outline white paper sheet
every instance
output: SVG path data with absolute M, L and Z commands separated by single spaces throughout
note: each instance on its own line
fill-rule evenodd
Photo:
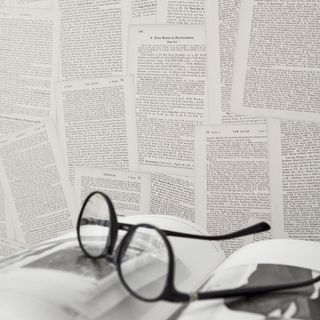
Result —
M 186 175 L 192 174 L 194 157 L 193 152 L 194 139 L 193 134 L 194 127 L 207 121 L 207 101 L 206 97 L 207 83 L 206 58 L 207 54 L 205 28 L 197 25 L 136 25 L 129 28 L 129 72 L 135 76 L 136 94 L 137 98 L 136 105 L 139 161 L 139 169 L 144 171 Z
M 54 85 L 57 80 L 58 74 L 58 48 L 59 26 L 58 12 L 56 10 L 42 9 L 12 8 L 6 8 L 0 7 L 0 14 L 1 32 L 0 47 L 7 49 L 1 51 L 0 58 L 0 98 L 1 102 L 0 111 L 0 135 L 2 135 L 29 127 L 41 121 L 55 117 L 55 95 Z
M 196 183 L 196 222 L 206 228 L 210 234 L 223 234 L 231 232 L 252 224 L 252 220 L 271 222 L 271 212 L 269 178 L 267 129 L 265 125 L 242 125 L 240 126 L 205 126 L 196 128 Z M 245 238 L 223 241 L 222 246 L 228 255 L 245 244 Z M 258 240 L 262 235 L 257 235 L 253 238 Z M 261 237 L 268 237 L 267 233 Z
M 30 245 L 34 245 L 40 242 L 57 236 L 74 229 L 76 216 L 74 200 L 68 180 L 67 174 L 55 128 L 52 122 L 46 122 L 25 130 L 4 137 L 0 139 L 0 175 L 4 190 L 6 190 L 6 199 L 13 222 L 16 233 L 17 240 Z
M 138 165 L 137 138 L 135 116 L 135 104 L 133 76 L 121 76 L 119 77 L 113 77 L 97 79 L 83 80 L 71 82 L 63 82 L 58 85 L 58 97 L 59 107 L 58 118 L 59 134 L 68 163 L 70 180 L 73 185 L 74 182 L 74 170 L 75 166 L 89 167 L 95 167 L 124 170 L 125 169 L 136 170 Z
M 131 0 L 101 0 L 91 1 L 65 0 L 60 2 L 61 14 L 61 72 L 62 80 L 76 80 L 126 74 L 127 58 L 128 26 L 132 19 L 131 8 Z
M 319 241 L 320 237 L 319 233 L 320 221 L 319 217 L 320 199 L 319 180 L 320 182 L 320 165 L 319 161 L 320 145 L 319 137 L 320 133 L 320 124 L 311 122 L 279 120 L 271 119 L 269 122 L 269 143 L 270 165 L 270 184 L 272 192 L 272 214 L 273 236 L 276 238 L 290 238 Z
M 320 27 L 320 21 L 318 17 L 320 12 L 319 1 L 284 1 L 249 0 L 241 2 L 237 45 L 235 59 L 234 75 L 232 91 L 231 108 L 233 112 L 249 115 L 283 118 L 297 120 L 320 121 L 319 106 L 319 89 L 320 77 L 319 50 L 319 36 L 317 31 Z

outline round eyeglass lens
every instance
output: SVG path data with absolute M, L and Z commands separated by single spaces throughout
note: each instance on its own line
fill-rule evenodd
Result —
M 169 267 L 169 254 L 167 246 L 161 235 L 156 229 L 147 227 L 138 227 L 125 241 L 122 245 L 120 256 L 120 272 L 125 283 L 129 290 L 139 297 L 145 300 L 154 300 L 160 297 L 164 290 L 167 282 Z
M 84 250 L 89 256 L 94 257 L 100 257 L 105 251 L 107 243 L 109 233 L 110 217 L 110 213 L 109 206 L 106 200 L 102 195 L 98 193 L 93 193 L 90 197 L 84 206 L 82 212 L 82 216 L 81 216 L 79 233 L 80 237 L 80 241 Z

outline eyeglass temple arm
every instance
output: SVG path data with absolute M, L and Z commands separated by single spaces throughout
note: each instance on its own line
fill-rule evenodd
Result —
M 233 297 L 246 296 L 246 297 L 278 291 L 285 290 L 294 289 L 311 285 L 319 281 L 320 281 L 320 276 L 317 276 L 316 278 L 304 281 L 294 283 L 274 285 L 270 286 L 250 287 L 245 287 L 234 289 L 220 290 L 216 291 L 200 292 L 197 295 L 197 300 L 201 300 L 219 298 L 229 298 Z
M 265 222 L 261 222 L 245 228 L 228 234 L 222 235 L 213 236 L 209 235 L 210 236 L 199 235 L 179 232 L 161 229 L 168 236 L 180 237 L 185 238 L 193 239 L 208 240 L 225 240 L 244 236 L 269 230 L 271 226 L 267 223 Z M 123 223 L 118 223 L 119 229 L 124 230 L 128 230 L 134 225 Z

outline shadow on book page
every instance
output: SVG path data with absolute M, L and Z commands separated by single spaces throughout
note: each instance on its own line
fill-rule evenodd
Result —
M 191 319 L 196 316 L 203 320 L 211 319 L 234 320 L 282 320 L 286 319 L 299 320 L 320 320 L 320 282 L 309 286 L 280 292 L 276 292 L 248 298 L 244 297 L 212 300 L 211 302 L 205 301 L 192 308 L 189 313 L 187 311 L 182 318 L 184 320 Z M 216 272 L 210 280 L 210 285 L 206 287 L 204 291 L 229 289 L 243 287 L 253 287 L 280 284 L 289 284 L 312 279 L 320 274 L 309 269 L 294 266 L 271 264 L 255 264 L 253 265 L 244 265 L 227 268 L 222 268 Z
M 295 289 L 285 292 L 281 292 L 244 299 L 226 300 L 225 304 L 230 310 L 239 311 L 262 315 L 264 319 L 283 319 L 320 320 L 320 284 L 316 283 L 306 287 Z M 298 281 L 304 281 L 312 279 L 320 274 L 311 270 L 293 266 L 265 264 L 258 264 L 247 276 L 247 282 L 240 287 L 262 286 L 266 285 L 294 283 Z

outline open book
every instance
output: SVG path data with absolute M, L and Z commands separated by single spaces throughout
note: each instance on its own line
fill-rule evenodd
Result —
M 181 304 L 163 302 L 157 303 L 151 303 L 143 302 L 132 296 L 122 285 L 115 268 L 104 259 L 94 261 L 84 255 L 80 249 L 75 232 L 46 242 L 41 245 L 9 257 L 0 261 L 0 301 L 1 317 L 8 319 L 53 319 L 154 319 L 166 319 L 181 308 Z M 194 292 L 206 281 L 213 271 L 224 259 L 224 255 L 219 247 L 208 241 L 198 241 L 189 239 L 169 238 L 175 253 L 177 287 L 183 291 Z M 135 216 L 122 218 L 121 221 L 132 223 L 144 222 L 156 225 L 160 228 L 195 234 L 205 234 L 198 226 L 177 218 L 164 216 L 148 216 Z
M 247 245 L 237 251 L 226 259 L 215 271 L 212 276 L 201 290 L 205 292 L 241 287 L 246 288 L 269 285 L 297 283 L 297 281 L 308 281 L 320 275 L 320 256 L 314 254 L 319 252 L 320 244 L 315 242 L 299 240 L 275 239 L 273 240 L 265 240 Z M 283 319 L 319 320 L 320 310 L 320 285 L 319 281 L 313 284 L 296 289 L 273 292 L 268 294 L 224 299 L 218 299 L 192 303 L 180 316 L 178 320 L 205 319 L 242 320 Z
M 1 315 L 6 319 L 138 319 L 166 319 L 179 317 L 192 319 L 201 314 L 206 319 L 216 319 L 215 314 L 224 319 L 237 319 L 237 310 L 246 310 L 245 298 L 231 301 L 211 300 L 204 302 L 192 302 L 190 307 L 183 311 L 186 305 L 164 302 L 149 303 L 141 301 L 134 297 L 122 286 L 115 268 L 104 259 L 94 261 L 84 256 L 74 233 L 44 243 L 39 246 L 17 254 L 0 261 L 0 301 Z M 278 265 L 278 272 L 282 268 L 284 274 L 306 277 L 317 273 L 309 270 L 320 270 L 320 259 L 314 259 L 314 252 L 320 252 L 320 243 L 292 240 L 267 240 L 246 246 L 226 259 L 217 242 L 169 237 L 175 253 L 175 287 L 184 292 L 192 293 L 201 290 L 215 290 L 246 285 L 252 280 L 259 286 L 259 277 L 271 279 L 274 271 L 268 264 Z M 122 218 L 123 222 L 132 223 L 147 222 L 164 229 L 196 234 L 205 234 L 196 225 L 174 217 L 150 216 L 135 216 Z M 310 301 L 316 303 L 319 295 L 315 284 L 314 291 L 309 294 Z M 248 311 L 259 310 L 259 301 L 248 305 Z M 279 309 L 288 299 L 281 299 Z M 296 302 L 299 309 L 299 298 Z M 208 279 L 204 288 L 200 289 Z M 280 276 L 277 272 L 274 277 Z

